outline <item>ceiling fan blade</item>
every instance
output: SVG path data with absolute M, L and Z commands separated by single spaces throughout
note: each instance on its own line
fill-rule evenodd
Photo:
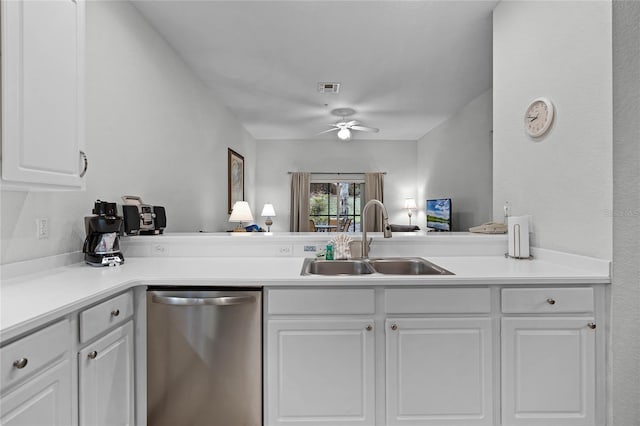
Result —
M 317 133 L 316 136 L 319 135 L 335 131 L 337 131 L 340 129 L 336 127 L 331 129 L 330 129 Z
M 359 122 L 355 120 L 352 120 L 352 121 L 345 123 L 346 128 L 347 127 L 351 127 L 355 125 L 359 124 Z
M 355 125 L 350 127 L 351 129 L 360 131 L 376 133 L 380 130 L 379 129 L 370 127 Z

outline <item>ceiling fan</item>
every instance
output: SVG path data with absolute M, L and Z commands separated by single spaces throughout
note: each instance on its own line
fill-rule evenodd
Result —
M 318 135 L 335 131 L 338 131 L 337 135 L 339 139 L 344 140 L 350 140 L 351 136 L 351 131 L 361 131 L 373 133 L 377 133 L 379 129 L 371 127 L 363 126 L 359 121 L 354 120 L 347 122 L 340 122 L 335 124 L 331 124 L 332 128 L 319 133 Z

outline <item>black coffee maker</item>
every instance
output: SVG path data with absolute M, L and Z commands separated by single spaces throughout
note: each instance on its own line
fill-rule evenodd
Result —
M 122 225 L 122 218 L 117 216 L 116 203 L 111 203 L 97 200 L 92 211 L 94 215 L 85 217 L 85 224 L 86 238 L 84 242 L 83 249 L 85 262 L 93 266 L 116 266 L 124 262 L 124 257 L 120 251 L 119 246 L 119 235 Z

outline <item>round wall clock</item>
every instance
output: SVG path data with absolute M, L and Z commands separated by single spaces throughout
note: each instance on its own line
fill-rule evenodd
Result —
M 524 128 L 526 133 L 530 136 L 535 138 L 540 137 L 548 131 L 553 121 L 554 115 L 554 107 L 552 103 L 549 99 L 542 97 L 532 100 L 527 108 L 524 117 Z

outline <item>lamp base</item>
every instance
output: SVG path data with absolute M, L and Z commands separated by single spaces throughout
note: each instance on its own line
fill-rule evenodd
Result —
M 239 222 L 236 228 L 233 229 L 232 232 L 246 232 L 246 230 L 243 224 L 243 222 Z

